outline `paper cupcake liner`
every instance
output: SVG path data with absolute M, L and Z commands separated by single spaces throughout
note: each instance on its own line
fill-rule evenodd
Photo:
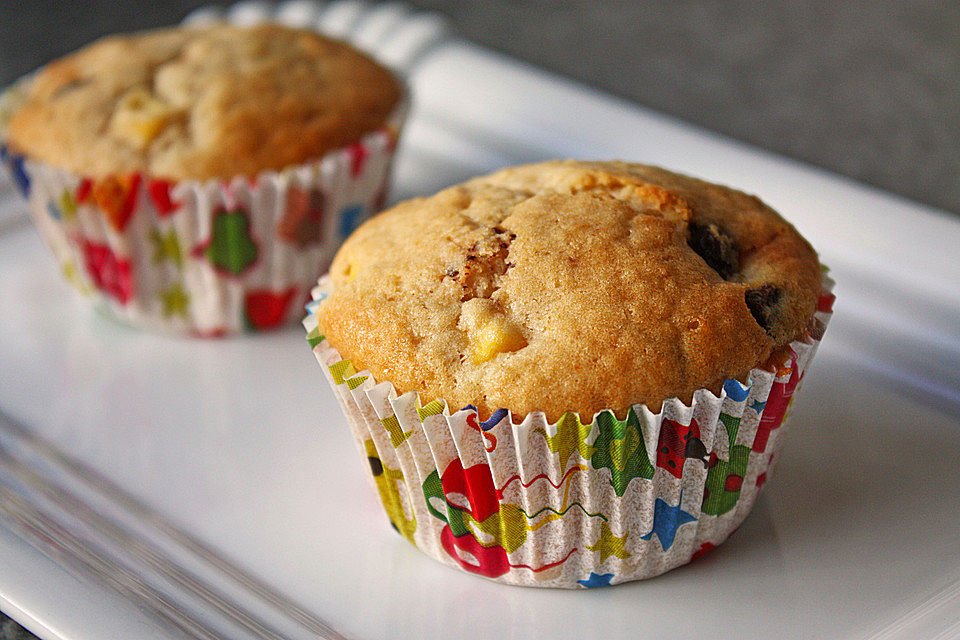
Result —
M 808 336 L 784 348 L 763 367 L 751 370 L 746 384 L 728 379 L 719 397 L 706 389 L 696 391 L 689 407 L 676 399 L 666 400 L 658 414 L 639 404 L 622 417 L 603 410 L 585 424 L 571 411 L 553 425 L 538 411 L 516 424 L 502 408 L 483 423 L 472 406 L 452 413 L 440 399 L 423 404 L 413 391 L 400 395 L 389 382 L 379 382 L 367 371 L 357 371 L 320 335 L 314 310 L 329 290 L 329 279 L 321 278 L 304 321 L 311 346 L 349 422 L 361 454 L 367 458 L 373 482 L 392 526 L 411 543 L 440 562 L 507 584 L 567 588 L 597 587 L 657 576 L 722 543 L 743 521 L 769 477 L 783 438 L 790 403 L 817 348 L 831 314 L 833 282 L 826 278 Z
M 367 134 L 350 146 L 334 150 L 315 160 L 278 171 L 265 171 L 255 176 L 221 180 L 169 182 L 138 173 L 92 179 L 19 155 L 5 144 L 0 130 L 0 157 L 28 202 L 37 229 L 58 260 L 63 275 L 75 288 L 118 319 L 141 327 L 200 336 L 219 336 L 243 331 L 272 329 L 301 318 L 302 306 L 318 276 L 326 270 L 340 244 L 361 222 L 384 206 L 391 170 L 391 163 L 408 106 L 404 100 L 395 108 L 383 127 Z M 16 86 L 5 96 L 7 104 L 15 100 Z

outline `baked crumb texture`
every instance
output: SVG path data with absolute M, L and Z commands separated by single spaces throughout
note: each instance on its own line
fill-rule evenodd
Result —
M 630 406 L 643 403 L 656 412 L 664 399 L 676 397 L 689 404 L 696 389 L 719 390 L 727 378 L 744 380 L 749 370 L 766 362 L 776 350 L 803 336 L 814 314 L 822 275 L 816 253 L 792 226 L 754 196 L 657 168 L 617 162 L 556 161 L 507 169 L 452 187 L 432 197 L 405 202 L 367 222 L 344 244 L 330 268 L 334 291 L 317 309 L 320 331 L 345 359 L 402 392 L 416 391 L 424 401 L 446 399 L 452 411 L 473 404 L 483 420 L 501 407 L 518 416 L 541 410 L 551 422 L 569 410 L 587 419 L 605 408 L 623 416 Z
M 401 86 L 388 70 L 346 44 L 307 31 L 272 25 L 241 27 L 222 25 L 202 28 L 175 28 L 104 38 L 79 51 L 44 67 L 31 85 L 22 105 L 11 116 L 7 133 L 11 145 L 21 154 L 85 176 L 96 177 L 137 172 L 172 180 L 227 178 L 278 169 L 311 160 L 350 143 L 383 125 L 401 97 Z

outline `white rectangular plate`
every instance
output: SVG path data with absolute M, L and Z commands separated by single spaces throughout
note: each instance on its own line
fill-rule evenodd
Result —
M 318 616 L 348 638 L 771 638 L 905 638 L 956 633 L 960 607 L 960 427 L 960 256 L 960 223 L 937 212 L 667 119 L 466 44 L 453 42 L 435 48 L 413 67 L 409 78 L 417 100 L 397 165 L 397 196 L 422 194 L 499 166 L 555 157 L 620 158 L 668 166 L 757 193 L 798 227 L 820 251 L 838 283 L 836 313 L 793 413 L 791 434 L 775 476 L 752 515 L 724 546 L 693 564 L 656 579 L 607 589 L 573 592 L 506 587 L 455 571 L 428 559 L 391 530 L 366 479 L 346 425 L 300 330 L 217 341 L 196 341 L 146 334 L 112 323 L 77 301 L 31 227 L 16 222 L 23 208 L 8 198 L 0 213 L 0 410 Z M 74 577 L 0 528 L 0 605 L 47 639 L 176 637 L 126 601 Z

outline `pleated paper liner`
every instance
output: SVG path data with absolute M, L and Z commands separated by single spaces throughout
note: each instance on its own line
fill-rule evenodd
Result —
M 707 390 L 697 390 L 689 407 L 676 399 L 666 401 L 658 414 L 639 404 L 622 417 L 604 410 L 585 423 L 570 411 L 553 425 L 538 411 L 516 424 L 503 409 L 482 423 L 472 406 L 451 413 L 444 402 L 436 400 L 423 404 L 414 392 L 399 395 L 389 382 L 377 382 L 369 372 L 356 370 L 319 333 L 314 310 L 329 289 L 329 278 L 322 278 L 304 321 L 312 348 L 346 416 L 390 522 L 401 535 L 436 560 L 500 582 L 517 585 L 570 588 L 597 587 L 659 575 L 722 543 L 743 522 L 768 478 L 782 442 L 789 407 L 831 315 L 833 283 L 826 278 L 808 336 L 780 351 L 765 367 L 751 370 L 747 384 L 728 379 L 719 397 Z
M 25 158 L 3 144 L 3 122 L 0 118 L 0 157 L 28 202 L 33 219 L 44 241 L 51 248 L 67 281 L 107 313 L 126 323 L 157 330 L 203 336 L 215 336 L 274 328 L 301 319 L 302 305 L 320 274 L 325 271 L 340 244 L 362 221 L 383 207 L 399 133 L 408 108 L 405 97 L 380 129 L 367 134 L 349 147 L 334 150 L 315 160 L 281 170 L 227 180 L 169 182 L 138 174 L 92 179 Z M 4 110 L 9 113 L 23 88 L 15 85 L 3 95 Z

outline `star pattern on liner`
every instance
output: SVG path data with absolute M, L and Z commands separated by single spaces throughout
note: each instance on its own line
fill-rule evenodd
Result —
M 672 546 L 677 530 L 684 524 L 696 521 L 695 517 L 681 508 L 683 490 L 676 506 L 670 505 L 660 498 L 656 498 L 654 509 L 654 520 L 651 532 L 642 536 L 641 539 L 650 540 L 656 533 L 665 552 Z
M 766 402 L 760 402 L 755 400 L 750 404 L 750 408 L 759 414 L 765 409 Z
M 578 580 L 577 582 L 587 588 L 597 588 L 610 586 L 611 581 L 615 574 L 611 573 L 603 574 L 598 574 L 591 572 L 589 578 Z
M 31 180 L 25 169 L 25 157 L 10 153 L 6 145 L 0 145 L 0 158 L 9 163 L 8 167 L 21 194 L 25 197 L 29 197 L 31 186 Z
M 90 287 L 82 279 L 75 263 L 71 262 L 63 263 L 62 271 L 65 278 L 70 283 L 82 294 L 87 296 L 91 295 L 92 291 Z
M 606 468 L 610 470 L 611 483 L 618 497 L 623 497 L 631 481 L 637 478 L 653 479 L 654 467 L 648 456 L 641 431 L 639 419 L 634 409 L 630 407 L 624 420 L 619 420 L 611 410 L 605 410 L 595 415 L 595 423 L 597 427 L 597 435 L 593 443 L 593 453 L 590 459 L 592 466 L 596 469 Z
M 259 255 L 259 250 L 251 234 L 251 224 L 248 212 L 241 208 L 228 209 L 221 207 L 214 211 L 210 237 L 193 251 L 198 257 L 205 256 L 217 271 L 239 277 L 255 264 Z
M 69 190 L 64 190 L 61 194 L 58 201 L 59 206 L 65 220 L 67 221 L 71 221 L 76 217 L 77 207 L 77 203 L 75 198 Z
M 341 237 L 346 238 L 359 226 L 363 219 L 365 211 L 363 206 L 359 204 L 354 204 L 345 208 L 341 211 L 338 231 Z
M 625 550 L 626 539 L 629 535 L 629 531 L 621 537 L 615 536 L 612 531 L 607 522 L 602 522 L 599 537 L 595 543 L 586 547 L 589 550 L 600 554 L 600 563 L 604 562 L 612 555 L 622 559 L 629 558 L 632 554 Z
M 593 453 L 593 446 L 587 443 L 593 424 L 582 424 L 576 414 L 568 412 L 561 417 L 556 426 L 557 432 L 555 436 L 550 436 L 541 428 L 536 431 L 544 437 L 551 452 L 559 455 L 562 467 L 566 468 L 569 459 L 573 453 L 578 453 L 583 459 L 589 459 Z
M 46 206 L 47 212 L 50 217 L 55 220 L 60 220 L 63 216 L 62 212 L 53 201 L 47 201 Z
M 746 399 L 749 393 L 750 386 L 746 386 L 734 379 L 729 379 L 724 382 L 723 389 L 726 393 L 727 397 L 737 402 L 740 402 Z
M 176 284 L 171 287 L 163 290 L 160 294 L 162 305 L 162 312 L 165 317 L 169 317 L 175 315 L 182 317 L 186 317 L 189 304 L 189 297 L 183 289 L 180 284 Z
M 153 263 L 158 264 L 168 259 L 175 263 L 178 267 L 182 266 L 182 253 L 178 238 L 173 230 L 163 234 L 155 230 L 151 232 L 150 238 L 154 248 Z
M 381 422 L 390 435 L 391 443 L 395 448 L 404 442 L 412 436 L 415 431 L 412 430 L 404 432 L 395 414 L 381 419 Z
M 716 547 L 717 546 L 710 542 L 703 542 L 700 546 L 693 554 L 691 557 L 691 561 L 696 560 L 704 555 Z
M 100 209 L 106 220 L 114 230 L 120 233 L 125 231 L 136 209 L 138 195 L 141 178 L 140 174 L 134 173 L 121 176 L 111 176 L 93 181 L 91 185 L 89 194 Z

